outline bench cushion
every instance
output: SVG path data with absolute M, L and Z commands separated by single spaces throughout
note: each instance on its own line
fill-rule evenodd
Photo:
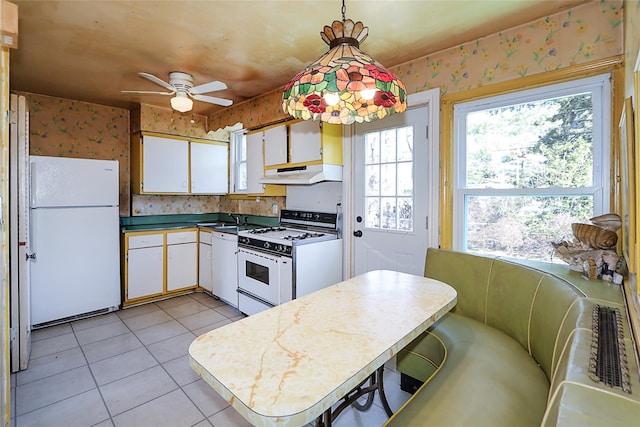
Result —
M 549 383 L 544 373 L 520 344 L 503 332 L 470 318 L 450 312 L 420 338 L 398 354 L 398 367 L 408 363 L 419 363 L 411 352 L 429 354 L 428 348 L 438 348 L 432 340 L 440 340 L 446 350 L 445 360 L 438 372 L 430 377 L 425 384 L 388 422 L 387 426 L 495 426 L 498 419 L 500 425 L 519 426 L 540 425 L 547 402 Z

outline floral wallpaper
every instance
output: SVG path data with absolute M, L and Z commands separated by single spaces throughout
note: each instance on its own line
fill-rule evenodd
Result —
M 129 215 L 130 186 L 129 155 L 130 144 L 129 135 L 129 110 L 125 109 L 28 93 L 22 93 L 26 96 L 30 117 L 30 154 L 35 155 L 114 160 L 119 160 L 120 188 L 120 215 Z
M 275 202 L 281 210 L 285 203 L 285 197 L 263 197 L 260 201 L 231 199 L 225 196 L 155 196 L 129 195 L 129 134 L 141 130 L 180 135 L 204 137 L 206 132 L 241 122 L 249 129 L 287 118 L 280 109 L 282 89 L 278 89 L 207 117 L 189 113 L 180 115 L 169 108 L 156 107 L 144 104 L 132 111 L 34 94 L 26 94 L 31 110 L 31 154 L 112 159 L 120 160 L 120 215 L 141 215 L 208 212 L 235 212 L 273 216 L 272 206 Z M 440 86 L 443 94 L 455 92 L 620 54 L 622 53 L 622 1 L 597 0 L 562 13 L 555 14 L 533 22 L 419 58 L 391 69 L 404 81 L 409 94 Z M 638 2 L 631 2 L 632 7 L 637 7 Z
M 132 134 L 142 130 L 184 136 L 189 136 L 205 138 L 208 129 L 206 116 L 190 113 L 180 113 L 170 108 L 164 108 L 145 104 L 141 104 L 138 108 L 132 110 L 131 129 Z
M 263 197 L 259 199 L 232 199 L 226 196 L 212 196 L 196 195 L 190 196 L 172 195 L 133 195 L 133 216 L 168 214 L 199 213 L 211 213 L 220 212 L 262 216 L 278 216 L 273 213 L 273 204 L 278 205 L 278 212 L 285 207 L 286 197 Z
M 623 54 L 623 0 L 597 0 L 566 11 L 545 17 L 521 26 L 478 39 L 389 68 L 403 81 L 409 94 L 439 87 L 442 94 L 457 92 L 570 66 L 616 55 Z M 287 118 L 281 109 L 282 87 L 264 95 L 213 114 L 208 118 L 211 128 L 223 127 L 241 121 L 248 129 Z M 635 7 L 639 2 L 630 2 Z
M 632 96 L 634 91 L 633 84 L 633 73 L 636 62 L 637 62 L 640 49 L 640 1 L 636 0 L 625 0 L 624 5 L 625 9 L 624 18 L 625 62 L 625 97 Z
M 143 104 L 131 111 L 123 109 L 23 92 L 27 99 L 30 113 L 30 153 L 34 155 L 118 160 L 120 175 L 120 216 L 192 213 L 226 212 L 268 216 L 273 216 L 272 203 L 278 204 L 279 210 L 285 207 L 285 198 L 262 198 L 260 202 L 253 200 L 234 200 L 224 196 L 192 196 L 138 195 L 130 193 L 130 134 L 142 130 L 176 135 L 205 137 L 208 130 L 206 116 L 188 113 L 183 115 L 170 109 Z

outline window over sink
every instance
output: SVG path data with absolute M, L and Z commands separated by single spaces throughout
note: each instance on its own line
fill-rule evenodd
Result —
M 230 162 L 230 173 L 231 183 L 230 187 L 231 193 L 238 193 L 242 194 L 247 193 L 247 157 L 246 130 L 239 130 L 231 133 L 230 138 L 230 151 L 231 155 Z

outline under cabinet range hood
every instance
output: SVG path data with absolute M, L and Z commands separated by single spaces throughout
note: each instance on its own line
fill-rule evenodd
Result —
M 289 167 L 274 169 L 267 169 L 264 177 L 259 180 L 260 183 L 267 184 L 307 185 L 325 181 L 342 181 L 342 166 L 325 164 L 315 165 Z

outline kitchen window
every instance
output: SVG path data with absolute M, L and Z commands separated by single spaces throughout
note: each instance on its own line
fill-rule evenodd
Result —
M 609 211 L 609 157 L 611 92 L 608 74 L 585 79 L 502 95 L 459 104 L 454 107 L 455 170 L 454 185 L 454 248 L 463 251 L 553 262 L 553 249 L 550 242 L 572 239 L 571 222 L 588 222 L 589 218 Z
M 230 138 L 230 151 L 231 155 L 230 162 L 230 171 L 231 183 L 230 187 L 233 193 L 247 193 L 247 155 L 246 134 L 246 130 L 240 130 L 231 133 Z

